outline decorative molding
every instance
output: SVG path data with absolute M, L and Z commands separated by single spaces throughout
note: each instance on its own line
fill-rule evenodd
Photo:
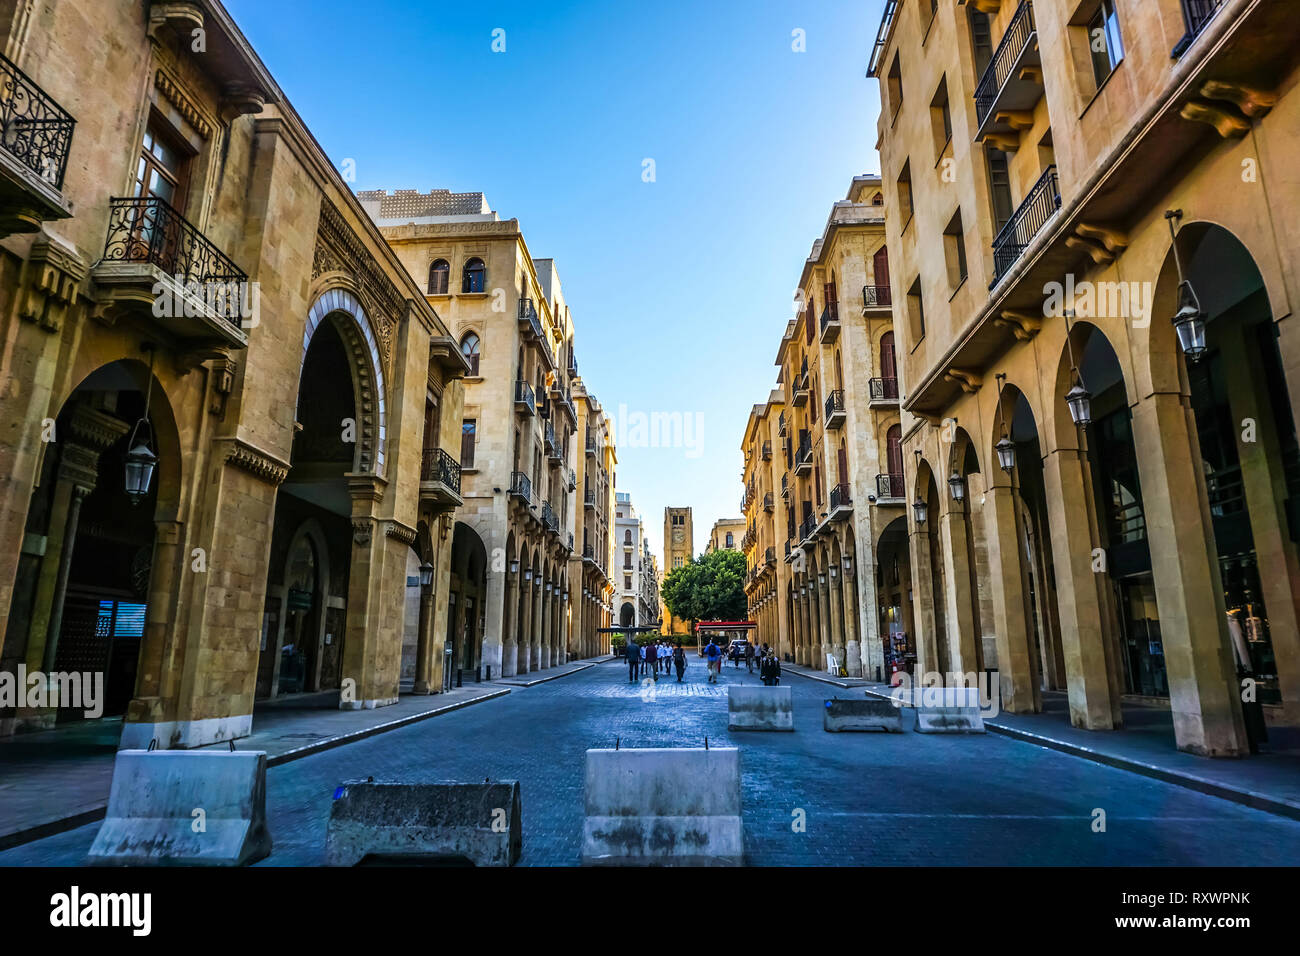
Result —
M 1066 236 L 1064 241 L 1067 248 L 1078 250 L 1083 252 L 1089 256 L 1095 264 L 1102 265 L 1108 264 L 1114 261 L 1116 256 L 1107 249 L 1104 245 L 1097 241 L 1077 236 Z
M 1179 115 L 1188 120 L 1212 125 L 1223 139 L 1242 137 L 1251 129 L 1251 122 L 1240 114 L 1201 100 L 1194 99 L 1184 104 Z
M 1253 120 L 1261 119 L 1275 106 L 1279 98 L 1276 92 L 1263 90 L 1242 84 L 1215 80 L 1208 80 L 1201 85 L 1201 94 L 1208 99 L 1222 100 L 1232 103 L 1247 117 Z
M 959 384 L 965 393 L 972 394 L 978 391 L 982 384 L 983 378 L 979 373 L 968 369 L 962 369 L 953 367 L 944 373 L 944 379 Z
M 68 430 L 74 438 L 78 439 L 80 444 L 98 453 L 108 449 L 130 431 L 130 424 L 113 415 L 94 408 L 80 401 L 68 418 Z
M 34 323 L 49 332 L 59 332 L 71 306 L 75 305 L 80 285 L 88 270 L 86 263 L 71 249 L 55 238 L 45 237 L 34 242 L 25 267 L 23 287 L 20 296 L 19 314 L 22 319 Z
M 202 138 L 210 139 L 212 128 L 196 106 L 185 94 L 176 82 L 160 67 L 155 76 L 155 86 L 161 95 L 176 108 Z
M 1012 310 L 1003 310 L 1000 317 L 994 319 L 994 324 L 1000 327 L 1010 328 L 1017 339 L 1023 341 L 1031 339 L 1041 329 L 1042 323 L 1041 318 Z
M 280 485 L 288 475 L 290 468 L 289 464 L 239 438 L 217 439 L 228 444 L 225 457 L 226 462 L 251 474 L 265 482 L 274 486 Z
M 1118 254 L 1127 249 L 1130 243 L 1128 235 L 1125 231 L 1112 227 L 1099 224 L 1080 222 L 1075 228 L 1076 234 L 1081 237 L 1096 240 L 1102 243 L 1110 252 Z
M 366 547 L 370 544 L 372 537 L 373 523 L 371 519 L 367 518 L 353 518 L 352 523 L 353 540 L 355 544 L 362 547 Z
M 384 522 L 385 528 L 385 536 L 401 542 L 409 546 L 413 544 L 416 538 L 417 533 L 416 529 L 407 526 L 395 520 L 388 520 Z

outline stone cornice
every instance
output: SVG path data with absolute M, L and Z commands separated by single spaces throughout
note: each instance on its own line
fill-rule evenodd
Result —
M 277 458 L 271 454 L 237 437 L 214 439 L 215 444 L 225 444 L 224 460 L 229 464 L 253 475 L 266 483 L 277 486 L 283 482 L 290 469 L 289 463 Z

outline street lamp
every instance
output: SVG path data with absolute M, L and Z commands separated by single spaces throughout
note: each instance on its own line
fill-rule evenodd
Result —
M 419 566 L 419 583 L 422 588 L 427 588 L 431 585 L 434 568 L 427 560 Z
M 1074 316 L 1073 310 L 1065 310 L 1063 315 L 1066 323 L 1066 337 L 1071 363 L 1071 377 L 1072 387 L 1066 392 L 1065 399 L 1074 425 L 1086 427 L 1090 424 L 1090 394 L 1085 387 L 1073 353 L 1072 337 L 1070 331 L 1070 318 Z
M 509 570 L 512 575 L 518 573 L 519 567 L 519 563 L 518 559 L 512 559 L 509 566 Z
M 1172 320 L 1182 350 L 1190 361 L 1197 362 L 1206 353 L 1206 315 L 1190 282 L 1185 278 L 1176 239 L 1174 222 L 1182 218 L 1182 210 L 1166 210 L 1165 217 L 1169 224 L 1174 255 L 1179 279 L 1178 296 L 1179 307 Z
M 928 509 L 928 503 L 918 496 L 913 503 L 914 517 L 916 525 L 921 525 L 926 522 Z
M 843 565 L 846 575 L 852 572 L 852 557 L 846 554 L 843 558 Z
M 1006 377 L 1005 373 L 998 373 L 996 377 L 998 384 L 998 415 L 1001 426 L 1002 436 L 995 446 L 996 453 L 1000 468 L 1009 474 L 1015 469 L 1015 450 L 1014 443 L 1010 440 L 1005 420 L 1002 395 L 1004 382 Z
M 948 480 L 951 496 L 954 501 L 960 502 L 964 500 L 966 491 L 966 483 L 964 477 L 958 474 L 955 469 Z
M 145 409 L 142 416 L 136 423 L 127 444 L 129 450 L 125 458 L 124 489 L 134 505 L 138 505 L 148 494 L 158 458 L 150 448 L 149 443 L 153 438 L 152 426 L 149 420 L 153 377 L 153 344 L 145 343 L 141 348 L 150 355 Z M 141 434 L 142 427 L 147 432 L 148 438 Z

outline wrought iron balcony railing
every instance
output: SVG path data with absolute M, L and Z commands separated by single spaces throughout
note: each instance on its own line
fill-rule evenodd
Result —
M 785 437 L 786 433 L 786 420 L 783 412 L 778 415 L 778 437 Z
M 0 148 L 56 190 L 62 190 L 75 124 L 74 118 L 10 60 L 0 54 Z
M 814 515 L 810 515 L 801 522 L 799 529 L 799 541 L 805 541 L 812 536 L 817 526 L 817 522 Z
M 852 503 L 851 500 L 849 483 L 840 483 L 830 489 L 829 498 L 829 506 L 830 512 L 833 516 L 838 510 L 850 508 Z
M 1051 165 L 1045 171 L 1007 223 L 998 234 L 993 243 L 994 265 L 994 281 L 989 285 L 992 289 L 1021 257 L 1034 238 L 1061 207 L 1061 199 L 1056 165 Z
M 536 408 L 536 402 L 533 390 L 529 384 L 521 380 L 516 380 L 515 387 L 514 401 L 519 410 L 526 410 L 531 414 Z
M 594 547 L 589 544 L 584 544 L 583 549 L 583 557 L 585 561 L 595 561 Z
M 765 550 L 764 563 L 768 566 L 774 566 L 776 562 L 776 555 L 775 548 L 769 545 Z
M 781 497 L 788 502 L 789 498 L 789 478 L 788 473 L 782 475 L 781 482 Z
M 1172 51 L 1172 57 L 1177 58 L 1181 56 L 1225 3 L 1227 0 L 1182 0 L 1182 7 L 1187 31 Z
M 527 325 L 528 330 L 539 339 L 543 336 L 540 320 L 534 303 L 531 298 L 520 298 L 519 303 L 519 320 Z
M 195 284 L 204 288 L 205 298 L 214 303 L 215 311 L 237 328 L 241 323 L 240 311 L 246 274 L 214 244 L 178 212 L 162 199 L 152 198 L 111 198 L 107 239 L 102 261 L 108 263 L 137 263 L 153 265 L 185 287 Z
M 833 424 L 836 416 L 841 416 L 845 413 L 844 396 L 842 390 L 836 389 L 828 393 L 825 403 L 825 415 L 827 424 Z
M 863 289 L 863 309 L 882 308 L 888 308 L 892 304 L 890 286 L 866 285 Z
M 763 460 L 766 461 L 770 460 L 772 456 L 772 445 L 770 440 L 768 440 L 763 443 L 761 455 Z
M 512 472 L 510 488 L 510 495 L 521 499 L 526 503 L 531 505 L 532 498 L 531 489 L 531 479 L 526 473 L 520 472 Z
M 878 498 L 902 499 L 905 494 L 905 480 L 903 474 L 878 474 L 876 481 Z
M 585 450 L 586 454 L 594 456 L 598 454 L 598 448 L 596 440 L 592 433 L 588 430 L 585 436 Z
M 1022 0 L 1011 20 L 976 89 L 975 98 L 978 122 L 982 124 L 992 109 L 999 92 L 1010 77 L 1021 52 L 1035 31 L 1032 6 L 1029 0 Z
M 549 501 L 542 503 L 542 522 L 544 527 L 549 530 L 558 533 L 559 527 L 558 519 Z
M 870 401 L 896 401 L 898 397 L 898 384 L 896 378 L 870 378 L 869 383 L 869 391 Z
M 446 486 L 459 495 L 461 482 L 461 465 L 451 454 L 440 448 L 430 448 L 423 451 L 421 477 L 422 482 L 437 482 Z
M 763 511 L 770 512 L 774 510 L 774 497 L 772 492 L 766 492 L 763 498 Z
M 806 466 L 811 464 L 811 436 L 805 431 L 801 436 L 800 442 L 795 461 L 796 469 Z

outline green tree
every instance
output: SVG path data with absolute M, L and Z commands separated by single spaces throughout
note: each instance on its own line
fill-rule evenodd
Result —
M 672 571 L 665 577 L 662 587 L 663 602 L 675 617 L 695 623 L 702 620 L 743 620 L 748 610 L 743 588 L 743 581 L 746 571 L 746 562 L 742 552 L 731 550 L 718 550 L 703 555 Z

